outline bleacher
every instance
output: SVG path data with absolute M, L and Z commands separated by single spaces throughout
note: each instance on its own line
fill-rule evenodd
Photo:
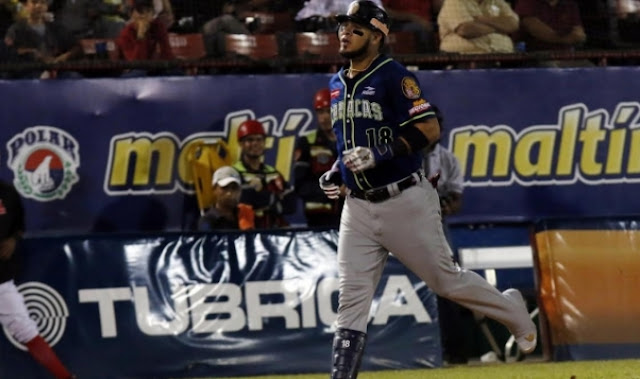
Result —
M 54 63 L 25 63 L 7 58 L 0 62 L 0 72 L 10 72 L 24 70 L 25 68 L 57 71 L 62 70 L 74 70 L 92 76 L 111 76 L 127 68 L 153 69 L 158 67 L 182 69 L 187 74 L 261 73 L 306 72 L 334 72 L 344 61 L 337 53 L 338 45 L 335 33 L 298 31 L 292 14 L 285 12 L 249 12 L 242 15 L 245 24 L 250 25 L 251 34 L 229 34 L 224 37 L 224 51 L 215 55 L 208 46 L 207 37 L 200 32 L 202 25 L 186 24 L 183 20 L 194 20 L 196 9 L 183 10 L 175 18 L 180 18 L 169 30 L 169 42 L 176 59 L 171 61 L 146 61 L 124 62 L 113 38 L 80 38 L 78 42 L 82 49 L 81 56 L 71 61 Z M 606 5 L 607 1 L 581 2 L 583 18 L 589 42 L 581 49 L 574 51 L 526 52 L 521 51 L 511 54 L 481 54 L 467 55 L 437 52 L 418 54 L 416 35 L 406 32 L 391 33 L 386 40 L 386 52 L 413 69 L 448 69 L 465 62 L 468 68 L 485 67 L 488 61 L 491 67 L 530 67 L 543 60 L 567 60 L 586 59 L 599 66 L 635 65 L 640 57 L 640 45 L 630 41 L 620 42 L 617 35 L 614 9 Z

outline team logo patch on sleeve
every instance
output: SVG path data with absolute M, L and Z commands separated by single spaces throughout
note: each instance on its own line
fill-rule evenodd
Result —
M 409 111 L 409 115 L 412 116 L 414 116 L 427 110 L 430 108 L 430 104 L 425 102 L 412 107 Z
M 411 77 L 404 77 L 402 80 L 402 91 L 405 96 L 409 99 L 416 99 L 420 98 L 421 92 L 420 88 L 416 81 Z

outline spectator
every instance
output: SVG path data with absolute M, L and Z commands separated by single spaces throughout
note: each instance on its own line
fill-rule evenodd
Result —
M 640 43 L 640 0 L 616 0 L 616 8 L 617 36 L 622 43 L 629 43 L 637 45 Z
M 30 355 L 56 378 L 63 379 L 69 379 L 73 377 L 49 345 L 40 334 L 36 322 L 30 317 L 22 296 L 15 286 L 14 280 L 19 270 L 20 253 L 16 248 L 24 232 L 25 226 L 24 211 L 20 197 L 14 187 L 0 180 L 0 322 L 7 332 L 11 334 L 16 341 L 25 345 Z
M 225 34 L 251 34 L 243 19 L 239 16 L 236 1 L 230 0 L 225 2 L 221 9 L 220 14 L 204 24 L 202 30 L 204 40 L 208 55 L 213 56 L 220 56 L 224 54 L 225 48 Z
M 154 16 L 152 0 L 136 0 L 132 12 L 130 20 L 121 32 L 116 41 L 119 50 L 124 59 L 128 61 L 161 60 L 171 60 L 175 58 L 171 49 L 167 30 L 164 24 Z M 173 71 L 167 72 L 156 72 L 158 71 L 147 72 L 147 70 L 135 69 L 126 72 L 123 76 L 131 77 L 136 76 L 144 76 L 148 74 L 173 74 Z
M 97 38 L 107 38 L 112 39 L 117 38 L 125 26 L 129 11 L 124 1 L 125 0 L 101 0 L 98 5 L 99 16 L 97 17 L 94 29 L 94 36 Z
M 300 0 L 228 0 L 222 2 L 223 6 L 214 17 L 203 25 L 202 30 L 208 54 L 212 56 L 219 56 L 224 54 L 225 50 L 225 34 L 249 34 L 261 32 L 261 24 L 260 20 L 253 17 L 252 12 L 260 12 L 269 13 L 280 12 L 292 14 L 300 7 Z
M 153 0 L 154 17 L 160 21 L 164 25 L 167 30 L 171 29 L 175 21 L 175 19 L 172 6 L 169 0 Z
M 12 25 L 15 19 L 18 9 L 18 5 L 16 0 L 0 0 L 0 32 L 3 37 L 6 33 L 7 29 Z
M 257 228 L 271 228 L 289 226 L 284 216 L 295 212 L 296 206 L 296 198 L 293 189 L 284 179 L 283 175 L 270 165 L 263 163 L 266 134 L 262 124 L 255 120 L 247 120 L 240 124 L 237 136 L 241 146 L 241 159 L 232 166 L 240 173 L 242 180 L 242 187 L 241 202 L 252 205 L 255 212 L 255 224 Z
M 417 39 L 418 51 L 420 53 L 435 51 L 435 29 L 433 21 L 434 17 L 438 10 L 435 6 L 438 6 L 431 0 L 383 0 L 384 6 L 389 16 L 393 21 L 391 24 L 391 32 L 404 31 L 415 33 Z
M 497 53 L 508 53 L 513 52 L 514 48 L 510 34 L 516 31 L 519 25 L 519 19 L 517 15 L 505 0 L 445 0 L 437 18 L 440 35 L 440 50 L 446 52 L 468 54 Z
M 446 218 L 460 211 L 462 202 L 463 186 L 463 176 L 458 159 L 448 150 L 443 147 L 439 141 L 423 151 L 423 168 L 427 176 L 436 187 L 440 199 L 443 231 L 453 251 L 454 250 Z M 438 296 L 438 309 L 444 360 L 451 364 L 460 364 L 467 363 L 468 359 L 467 343 L 464 332 L 461 328 L 464 310 L 460 305 L 445 298 Z M 432 108 L 437 116 L 441 136 L 444 124 L 442 114 L 439 108 L 432 104 Z M 452 257 L 457 263 L 457 256 Z
M 213 176 L 212 182 L 214 198 L 214 203 L 211 207 L 200 219 L 198 223 L 198 229 L 202 231 L 213 231 L 225 229 L 234 229 L 245 230 L 254 229 L 255 225 L 255 217 L 253 209 L 250 205 L 240 203 L 241 189 L 241 179 L 240 174 L 232 167 L 228 166 L 224 166 L 217 169 Z
M 56 21 L 62 25 L 71 33 L 74 38 L 79 39 L 93 37 L 94 31 L 93 27 L 95 21 L 98 16 L 98 3 L 94 0 L 54 0 L 50 2 L 51 6 L 50 9 L 53 13 Z
M 131 61 L 136 60 L 146 60 L 161 59 L 170 60 L 174 58 L 169 42 L 168 33 L 164 24 L 154 17 L 154 13 L 152 0 L 136 0 L 132 11 L 130 20 L 121 32 L 117 39 L 117 44 L 125 60 Z
M 583 28 L 577 3 L 572 0 L 519 0 L 515 9 L 521 20 L 520 28 L 529 51 L 552 50 L 573 50 L 586 41 L 586 35 Z
M 310 0 L 305 2 L 303 6 L 298 12 L 295 17 L 297 31 L 302 32 L 334 32 L 338 26 L 334 16 L 340 14 L 346 14 L 352 0 L 335 0 L 331 1 L 323 0 Z M 382 4 L 381 0 L 373 0 L 374 3 L 382 8 Z
M 528 51 L 562 50 L 567 51 L 572 51 L 581 46 L 586 40 L 586 35 L 581 20 L 578 4 L 572 0 L 519 0 L 516 6 L 516 11 L 521 20 L 521 32 Z M 549 67 L 594 66 L 589 60 L 563 60 L 561 61 L 548 61 L 540 62 L 540 66 Z
M 318 184 L 321 175 L 330 170 L 337 157 L 336 144 L 336 137 L 332 128 L 330 110 L 330 94 L 328 88 L 323 88 L 316 92 L 313 99 L 313 104 L 318 124 L 318 129 L 311 134 L 298 139 L 295 154 L 295 187 L 297 195 L 301 198 L 304 204 L 304 212 L 308 227 L 338 227 L 342 208 L 344 203 L 344 195 L 338 200 L 333 200 L 328 198 Z
M 4 42 L 14 53 L 19 61 L 28 62 L 55 63 L 64 62 L 81 55 L 81 50 L 79 44 L 63 26 L 51 20 L 51 15 L 48 11 L 48 5 L 46 0 L 23 0 L 25 18 L 21 18 L 9 27 L 5 36 Z M 18 74 L 20 77 L 31 78 L 49 78 L 52 72 L 30 71 Z M 77 72 L 62 72 L 57 76 L 71 78 L 80 76 Z

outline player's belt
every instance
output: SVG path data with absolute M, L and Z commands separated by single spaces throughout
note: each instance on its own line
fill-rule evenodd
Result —
M 386 186 L 363 191 L 359 190 L 351 190 L 350 195 L 353 197 L 369 201 L 375 203 L 382 202 L 390 198 L 398 195 L 403 191 L 415 185 L 421 181 L 423 177 L 422 171 L 419 171 L 397 182 L 392 183 Z

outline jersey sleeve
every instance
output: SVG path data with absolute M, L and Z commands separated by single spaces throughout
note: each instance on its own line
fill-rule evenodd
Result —
M 393 101 L 398 123 L 400 127 L 416 122 L 423 121 L 436 116 L 430 104 L 425 97 L 423 91 L 419 82 L 415 75 L 398 64 L 392 71 L 392 75 L 390 75 L 390 86 L 389 90 Z

